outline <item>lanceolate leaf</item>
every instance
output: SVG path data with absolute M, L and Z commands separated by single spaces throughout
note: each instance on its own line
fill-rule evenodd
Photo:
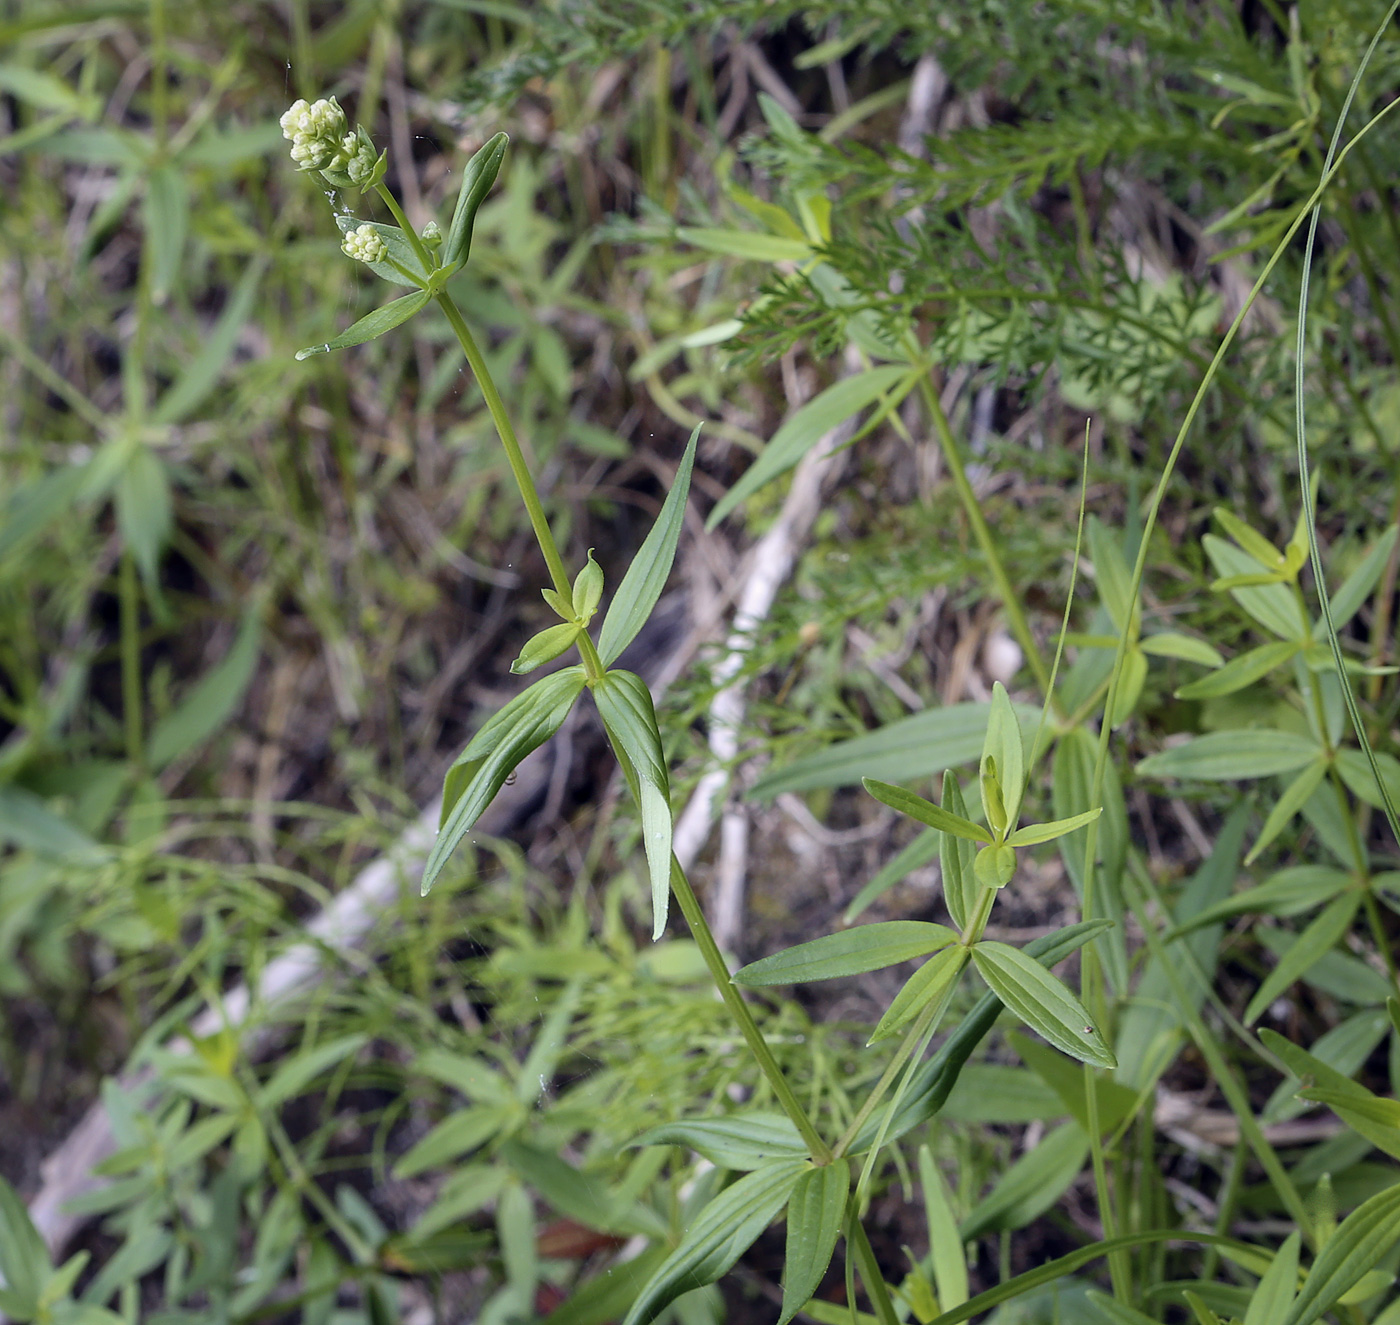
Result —
M 978 971 L 1009 1010 L 1056 1047 L 1073 1057 L 1096 1066 L 1111 1069 L 1117 1066 L 1116 1059 L 1078 999 L 1036 961 L 1021 951 L 1006 944 L 986 941 L 974 945 L 972 952 Z
M 786 1325 L 815 1294 L 830 1263 L 842 1226 L 850 1182 L 849 1166 L 843 1159 L 825 1166 L 810 1169 L 799 1177 L 788 1203 L 786 1248 L 784 1262 L 782 1309 L 777 1325 Z
M 768 800 L 782 792 L 857 784 L 865 775 L 885 781 L 910 781 L 935 775 L 978 758 L 983 746 L 990 707 L 985 703 L 966 703 L 928 709 L 851 739 L 837 743 L 760 778 L 749 794 L 753 799 Z M 1040 711 L 1023 706 L 1017 710 L 1022 723 L 1032 731 Z
M 873 797 L 896 811 L 952 836 L 984 844 L 992 842 L 992 836 L 986 829 L 943 808 L 904 788 L 867 777 L 862 779 L 863 786 Z
M 345 332 L 330 341 L 300 349 L 295 356 L 299 361 L 320 354 L 365 343 L 402 324 L 425 306 L 433 296 L 427 291 L 419 291 L 395 300 L 375 310 L 354 324 Z
M 932 1266 L 940 1308 L 951 1309 L 968 1300 L 969 1284 L 965 1254 L 946 1187 L 927 1144 L 922 1144 L 918 1153 L 918 1167 L 924 1200 Z
M 673 563 L 683 522 L 701 424 L 697 425 L 691 436 L 660 514 L 613 596 L 600 631 L 597 648 L 604 666 L 611 666 L 645 623 L 664 588 Z
M 453 267 L 466 262 L 469 256 L 476 213 L 497 179 L 509 138 L 503 131 L 495 135 L 473 155 L 464 169 L 463 179 L 449 232 L 443 246 L 442 261 L 444 267 Z
M 148 757 L 153 767 L 159 769 L 193 749 L 217 730 L 229 718 L 250 682 L 259 656 L 260 632 L 257 612 L 250 612 L 244 620 L 226 656 L 196 683 L 177 707 L 158 722 L 152 731 L 148 747 Z
M 1139 774 L 1154 777 L 1190 778 L 1211 781 L 1227 781 L 1263 777 L 1294 771 L 1318 758 L 1322 751 L 1310 738 L 1283 731 L 1251 729 L 1210 733 L 1145 759 L 1136 766 Z
M 806 1160 L 779 1160 L 743 1176 L 708 1204 L 687 1231 L 679 1246 L 645 1285 L 626 1316 L 624 1325 L 648 1325 L 662 1310 L 684 1292 L 716 1281 L 731 1267 L 782 1210 L 801 1175 L 810 1167 Z
M 948 947 L 937 953 L 914 973 L 900 990 L 871 1035 L 869 1043 L 873 1044 L 894 1034 L 932 1002 L 943 994 L 950 984 L 959 977 L 967 958 L 967 948 L 960 946 Z
M 1180 688 L 1175 694 L 1182 699 L 1205 699 L 1229 695 L 1255 683 L 1270 672 L 1290 660 L 1303 646 L 1299 641 L 1276 641 L 1261 646 L 1229 661 L 1210 674 Z
M 1309 1097 L 1325 1093 L 1324 1102 L 1355 1131 L 1380 1149 L 1396 1158 L 1400 1158 L 1400 1134 L 1384 1120 L 1377 1120 L 1365 1106 L 1377 1096 L 1272 1030 L 1264 1028 L 1259 1035 L 1269 1049 L 1281 1058 L 1296 1078 L 1309 1080 L 1313 1087 L 1306 1092 Z
M 967 840 L 940 833 L 940 864 L 945 901 L 950 915 L 961 930 L 967 925 L 980 886 L 975 879 L 974 870 L 975 849 Z M 945 770 L 942 787 L 942 808 L 959 818 L 967 819 L 967 808 L 956 775 L 950 770 Z
M 973 1210 L 960 1228 L 960 1236 L 967 1242 L 985 1232 L 1019 1228 L 1030 1222 L 1055 1204 L 1083 1167 L 1089 1152 L 1089 1139 L 1077 1123 L 1067 1122 L 1045 1136 L 1041 1143 L 1004 1172 L 991 1191 Z
M 682 1120 L 650 1129 L 632 1142 L 632 1146 L 675 1145 L 689 1147 L 718 1167 L 744 1171 L 757 1169 L 777 1159 L 801 1159 L 807 1156 L 807 1148 L 795 1126 L 785 1114 L 763 1111 L 744 1111 L 717 1118 Z
M 706 529 L 713 529 L 738 505 L 769 482 L 791 469 L 824 435 L 878 398 L 902 379 L 907 379 L 910 387 L 917 378 L 906 366 L 895 365 L 870 369 L 835 383 L 797 410 L 777 431 L 751 467 L 716 506 L 707 521 Z M 774 239 L 776 243 L 793 243 Z
M 164 463 L 149 446 L 138 442 L 131 450 L 116 486 L 116 511 L 118 525 L 125 543 L 147 583 L 157 584 L 159 560 L 172 527 L 172 506 L 169 482 Z
M 1344 1220 L 1319 1254 L 1288 1314 L 1281 1320 L 1280 1325 L 1308 1325 L 1317 1320 L 1400 1242 L 1400 1183 L 1396 1183 L 1363 1203 Z
M 985 799 L 988 775 L 993 767 L 1008 832 L 1016 829 L 1025 782 L 1024 744 L 1017 716 L 1003 685 L 999 681 L 994 683 L 987 730 L 979 773 L 982 779 Z M 988 821 L 993 822 L 989 812 Z
M 803 943 L 745 966 L 732 977 L 733 983 L 749 987 L 803 983 L 860 974 L 938 951 L 956 941 L 957 935 L 945 926 L 928 922 L 892 921 L 861 926 Z
M 669 780 L 652 699 L 644 682 L 633 673 L 616 669 L 605 674 L 592 688 L 608 736 L 625 769 L 633 770 L 642 819 L 643 837 L 651 884 L 653 907 L 653 940 L 659 939 L 665 927 L 669 902 L 672 826 L 669 798 Z
M 559 729 L 586 682 L 583 667 L 575 666 L 542 678 L 489 719 L 450 768 L 444 784 L 442 828 L 424 869 L 422 888 L 425 895 L 450 855 L 521 760 L 554 734 Z
M 1332 596 L 1330 604 L 1332 621 L 1335 629 L 1340 630 L 1360 608 L 1375 586 L 1394 546 L 1400 526 L 1390 525 L 1371 548 L 1361 562 Z M 1321 639 L 1325 637 L 1325 622 L 1320 619 L 1314 628 L 1314 638 Z
M 1333 948 L 1349 928 L 1360 904 L 1360 894 L 1348 893 L 1335 899 L 1307 926 L 1253 996 L 1246 1009 L 1244 1021 L 1251 1026 L 1276 998 Z
M 1030 825 L 1015 831 L 1008 839 L 1008 845 L 1012 847 L 1021 847 L 1050 841 L 1076 830 L 1096 820 L 1103 811 L 1100 807 L 1067 818 Z
M 1244 1325 L 1270 1325 L 1284 1314 L 1292 1303 L 1297 1293 L 1300 1235 L 1296 1230 L 1284 1242 L 1254 1293 L 1245 1318 Z

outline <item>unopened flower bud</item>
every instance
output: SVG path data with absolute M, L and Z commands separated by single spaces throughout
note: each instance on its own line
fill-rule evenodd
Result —
M 443 237 L 439 224 L 434 220 L 430 220 L 422 227 L 421 238 L 425 244 L 431 247 L 436 247 L 441 244 Z
M 369 224 L 363 224 L 347 233 L 342 244 L 342 249 L 350 258 L 367 263 L 375 263 L 383 260 L 387 251 L 385 243 L 374 227 Z

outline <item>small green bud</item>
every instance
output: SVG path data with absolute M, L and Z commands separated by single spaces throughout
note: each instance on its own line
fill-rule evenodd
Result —
M 604 583 L 603 571 L 594 559 L 590 548 L 586 566 L 579 572 L 572 589 L 572 598 L 579 620 L 586 624 L 595 613 L 601 600 Z
M 974 859 L 974 875 L 978 883 L 985 888 L 999 889 L 1009 883 L 1015 872 L 1016 854 L 1014 849 L 1005 845 L 991 845 L 980 848 Z
M 424 226 L 421 233 L 421 238 L 428 247 L 435 248 L 441 245 L 443 236 L 440 226 L 435 220 L 430 220 Z
M 370 264 L 384 260 L 387 250 L 386 245 L 374 227 L 369 224 L 362 224 L 345 235 L 341 248 L 350 258 Z

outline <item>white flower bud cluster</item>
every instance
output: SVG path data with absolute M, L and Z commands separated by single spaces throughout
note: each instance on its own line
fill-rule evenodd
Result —
M 358 149 L 358 138 L 349 134 L 346 116 L 334 97 L 310 103 L 300 98 L 282 116 L 280 121 L 284 137 L 292 142 L 291 156 L 301 170 L 325 170 L 346 155 L 347 147 L 352 151 Z
M 350 258 L 367 263 L 381 262 L 386 254 L 386 244 L 371 224 L 363 224 L 346 234 L 342 244 L 342 249 Z
M 333 168 L 342 169 L 355 185 L 363 185 L 369 180 L 375 170 L 378 160 L 371 143 L 356 134 L 347 134 L 343 139 L 340 153 L 338 159 L 332 163 Z

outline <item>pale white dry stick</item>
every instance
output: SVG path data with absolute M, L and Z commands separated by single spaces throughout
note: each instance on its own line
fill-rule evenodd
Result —
M 719 687 L 708 712 L 708 743 L 716 765 L 702 777 L 676 824 L 672 847 L 683 868 L 688 870 L 707 840 L 716 816 L 716 808 L 731 779 L 746 709 L 744 681 L 736 679 L 757 628 L 767 618 L 780 588 L 790 574 L 820 510 L 822 483 L 844 464 L 844 452 L 834 455 L 855 430 L 851 419 L 824 435 L 797 465 L 791 487 L 777 520 L 754 548 L 742 575 L 744 580 L 724 652 L 712 674 Z M 742 921 L 749 823 L 743 811 L 731 805 L 720 812 L 721 840 L 710 919 L 715 938 L 722 949 L 732 949 Z M 850 376 L 864 367 L 853 347 L 847 351 L 842 374 Z

